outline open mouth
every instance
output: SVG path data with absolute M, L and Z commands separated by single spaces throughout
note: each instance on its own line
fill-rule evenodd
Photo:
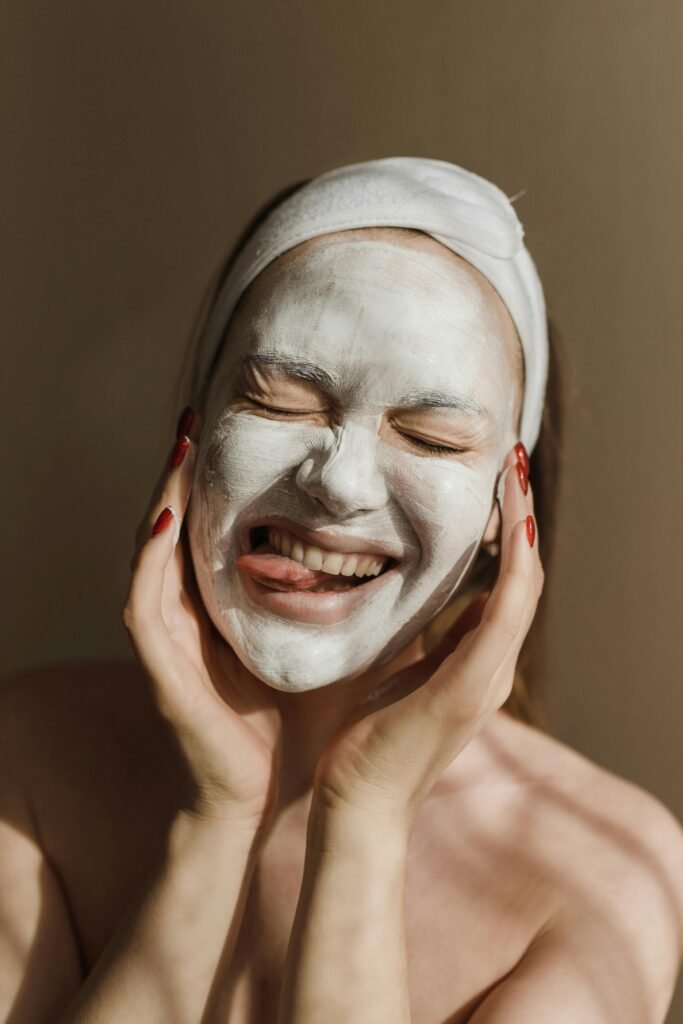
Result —
M 249 551 L 237 559 L 237 565 L 260 583 L 273 589 L 292 592 L 324 593 L 343 592 L 361 588 L 388 572 L 398 564 L 397 559 L 376 553 L 358 552 L 346 553 L 315 546 L 282 526 L 262 525 L 249 530 Z

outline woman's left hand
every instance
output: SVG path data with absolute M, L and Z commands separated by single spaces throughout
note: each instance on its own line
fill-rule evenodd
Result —
M 525 495 L 519 473 L 517 453 L 514 449 L 506 456 L 502 519 L 501 563 L 498 577 L 490 594 L 474 601 L 436 649 L 429 656 L 397 674 L 392 685 L 373 701 L 360 704 L 320 757 L 315 772 L 314 795 L 319 809 L 360 811 L 397 817 L 410 826 L 419 805 L 439 776 L 509 697 L 519 652 L 534 616 L 544 580 L 535 533 L 531 487 Z

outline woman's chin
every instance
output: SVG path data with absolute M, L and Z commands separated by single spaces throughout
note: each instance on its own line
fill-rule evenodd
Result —
M 228 640 L 236 655 L 249 671 L 270 688 L 285 693 L 304 693 L 324 688 L 341 687 L 363 680 L 362 686 L 372 688 L 380 685 L 389 676 L 421 658 L 424 654 L 421 634 L 409 637 L 402 634 L 392 637 L 381 651 L 366 649 L 366 658 L 359 657 L 358 644 L 351 643 L 345 646 L 330 645 L 328 637 L 288 644 L 285 638 L 272 636 L 270 643 L 263 643 L 263 632 L 258 639 L 230 632 Z
M 286 666 L 281 663 L 275 667 L 267 653 L 262 659 L 257 652 L 252 652 L 251 657 L 244 656 L 235 648 L 235 652 L 249 670 L 267 686 L 280 692 L 293 694 L 310 692 L 337 684 L 341 685 L 364 674 L 366 670 L 365 666 L 360 666 L 354 671 L 349 672 L 347 667 L 336 671 L 332 668 L 322 672 L 320 666 L 310 664 L 292 663 Z M 371 663 L 367 669 L 373 669 L 376 663 Z

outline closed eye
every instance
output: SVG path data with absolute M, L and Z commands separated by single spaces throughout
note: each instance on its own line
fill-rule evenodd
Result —
M 309 415 L 313 412 L 319 412 L 319 410 L 286 410 L 264 404 L 252 398 L 248 398 L 249 403 L 250 402 L 258 408 L 275 415 L 286 417 L 294 416 Z
M 411 435 L 403 434 L 405 438 L 417 447 L 439 454 L 464 454 L 468 449 L 440 445 L 429 442 Z

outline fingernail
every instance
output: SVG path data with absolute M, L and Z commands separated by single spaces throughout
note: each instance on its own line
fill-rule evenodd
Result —
M 189 435 L 195 420 L 195 414 L 193 409 L 189 406 L 186 406 L 180 415 L 177 426 L 176 432 L 176 436 Z
M 186 436 L 181 436 L 177 440 L 172 453 L 170 463 L 170 468 L 173 469 L 177 468 L 182 462 L 190 446 L 190 439 Z
M 533 547 L 536 534 L 536 527 L 533 515 L 528 515 L 526 518 L 526 533 L 528 542 L 530 547 Z
M 174 518 L 172 507 L 168 506 L 161 511 L 154 524 L 152 530 L 152 535 L 155 536 L 163 532 Z
M 517 456 L 518 461 L 522 464 L 524 471 L 527 476 L 529 475 L 530 463 L 529 456 L 523 443 L 520 441 L 513 447 Z
M 528 491 L 528 479 L 526 474 L 521 463 L 519 461 L 516 465 L 517 476 L 522 490 L 525 496 Z

